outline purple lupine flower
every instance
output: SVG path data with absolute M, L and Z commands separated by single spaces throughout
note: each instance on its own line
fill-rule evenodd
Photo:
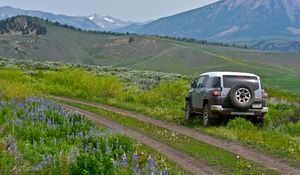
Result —
M 138 162 L 139 157 L 137 153 L 138 152 L 135 152 L 132 157 L 133 161 L 133 170 L 134 174 L 139 175 L 141 174 L 141 170 Z
M 99 152 L 100 149 L 100 142 L 98 140 L 96 147 Z
M 152 175 L 153 174 L 155 169 L 156 169 L 154 162 L 151 156 L 149 156 L 148 161 L 146 165 L 146 171 L 147 173 L 146 174 Z
M 6 147 L 9 152 L 11 156 L 16 156 L 14 155 L 18 154 L 18 149 L 15 139 L 11 136 L 9 136 L 6 141 Z
M 18 124 L 16 125 L 21 126 L 23 124 L 22 120 L 18 119 L 15 119 L 15 124 Z
M 117 158 L 115 161 L 114 159 L 113 166 L 114 164 L 114 168 L 115 170 L 118 166 L 118 163 L 119 165 Z
M 168 175 L 168 168 L 167 170 L 166 166 L 162 172 L 162 175 Z
M 141 175 L 141 170 L 139 164 L 135 164 L 132 170 L 133 170 L 134 174 L 137 175 Z
M 47 122 L 47 127 L 52 127 L 52 122 L 49 118 Z
M 122 158 L 122 165 L 125 169 L 127 167 L 128 161 L 127 163 L 128 159 L 125 153 L 123 153 Z
M 89 145 L 85 144 L 84 144 L 83 148 L 84 146 L 84 152 L 88 152 L 89 148 Z
M 42 161 L 33 169 L 37 170 L 41 170 L 42 169 L 51 162 L 52 158 L 52 155 L 43 155 L 42 157 Z
M 111 149 L 108 144 L 107 142 L 106 145 L 106 154 L 109 155 L 111 154 Z
M 139 156 L 137 152 L 136 151 L 133 155 L 133 160 L 134 162 L 138 162 Z
M 42 121 L 45 121 L 46 120 L 46 116 L 43 111 L 41 114 L 41 117 L 40 117 Z
M 77 136 L 80 138 L 84 137 L 83 136 L 83 132 L 81 131 L 77 133 Z
M 52 160 L 52 155 L 50 153 L 48 156 L 48 162 L 51 162 Z

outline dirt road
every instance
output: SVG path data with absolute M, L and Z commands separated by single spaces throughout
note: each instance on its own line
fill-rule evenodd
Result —
M 54 97 L 55 99 L 78 103 L 114 112 L 129 117 L 151 124 L 164 128 L 171 130 L 189 137 L 206 143 L 215 146 L 232 153 L 243 157 L 248 160 L 250 160 L 259 164 L 268 169 L 276 171 L 282 174 L 293 175 L 300 175 L 300 169 L 296 168 L 285 162 L 274 157 L 244 146 L 238 143 L 215 138 L 202 133 L 193 129 L 187 128 L 173 123 L 169 123 L 164 121 L 157 120 L 147 116 L 139 114 L 129 111 L 106 105 L 95 103 L 82 101 L 77 99 L 73 99 L 62 97 Z
M 145 135 L 141 133 L 135 131 L 131 129 L 120 125 L 116 123 L 106 119 L 105 118 L 85 110 L 66 105 L 63 105 L 65 109 L 73 111 L 77 111 L 83 114 L 87 117 L 94 121 L 96 123 L 109 128 L 116 129 L 121 129 L 124 133 L 126 135 L 141 142 L 142 143 L 156 150 L 167 158 L 173 161 L 184 169 L 185 169 L 193 174 L 200 175 L 215 175 L 222 174 L 222 173 L 206 164 L 206 163 L 191 157 L 191 156 L 185 154 L 175 150 L 164 144 L 160 143 Z

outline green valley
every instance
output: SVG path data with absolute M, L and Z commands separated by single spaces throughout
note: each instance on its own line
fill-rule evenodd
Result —
M 212 71 L 237 71 L 255 73 L 262 77 L 264 82 L 267 87 L 290 91 L 294 93 L 300 93 L 299 89 L 300 83 L 300 71 L 299 53 L 287 53 L 267 52 L 227 47 L 190 43 L 147 36 L 137 35 L 122 35 L 110 33 L 103 33 L 83 32 L 50 23 L 44 21 L 40 21 L 41 25 L 46 27 L 47 31 L 46 35 L 34 36 L 27 35 L 19 36 L 8 36 L 0 35 L 0 57 L 22 60 L 55 61 L 70 63 L 113 66 L 134 68 L 140 70 L 150 70 L 171 73 L 177 73 L 196 76 L 203 72 Z

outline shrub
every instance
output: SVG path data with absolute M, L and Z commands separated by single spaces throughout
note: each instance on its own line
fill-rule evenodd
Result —
M 6 80 L 0 80 L 0 98 L 1 96 L 7 99 L 12 99 L 10 98 L 17 99 L 24 99 L 29 96 L 36 96 L 40 95 L 40 93 L 37 87 L 34 86 L 26 83 L 18 82 L 10 82 Z
M 4 69 L 0 70 L 0 96 L 1 96 L 7 99 L 12 98 L 19 98 L 24 99 L 29 96 L 34 96 L 40 95 L 39 90 L 34 84 L 35 80 L 31 77 L 25 74 L 21 71 L 16 69 Z
M 70 174 L 74 175 L 78 175 L 85 174 L 83 175 L 110 174 L 114 174 L 114 159 L 112 159 L 104 155 L 99 154 L 99 155 L 83 153 L 82 155 L 81 155 L 77 158 L 75 163 L 71 165 L 70 170 Z
M 230 120 L 227 125 L 227 128 L 230 129 L 245 130 L 251 130 L 256 128 L 251 122 L 243 118 L 237 118 L 233 120 Z
M 266 115 L 266 122 L 268 127 L 271 128 L 275 129 L 281 127 L 290 123 L 295 123 L 299 121 L 300 121 L 300 108 L 294 107 L 290 105 L 282 104 L 278 104 L 274 105 L 269 105 L 270 112 Z
M 186 95 L 188 89 L 186 81 L 180 80 L 182 81 L 175 81 L 171 82 L 169 81 L 161 83 L 158 87 L 154 88 L 154 90 L 153 91 L 159 95 L 161 99 L 173 101 L 178 101 L 183 100 L 185 95 Z
M 117 78 L 110 75 L 106 75 L 100 76 L 93 75 L 84 70 L 78 69 L 63 69 L 65 70 L 54 72 L 55 71 L 48 72 L 42 75 L 42 78 L 44 83 L 43 85 L 45 90 L 49 89 L 49 92 L 55 95 L 71 96 L 75 97 L 92 99 L 90 98 L 108 98 L 113 97 L 121 93 L 123 89 L 123 85 L 121 81 Z
M 0 72 L 0 79 L 9 81 L 10 82 L 29 83 L 33 83 L 34 81 L 35 80 L 31 77 L 25 74 L 21 71 L 17 69 L 2 69 Z
M 10 170 L 11 171 L 13 169 L 16 162 L 15 158 L 9 154 L 10 153 L 5 150 L 1 150 L 0 148 L 0 174 L 11 174 Z
M 280 129 L 280 131 L 296 136 L 299 136 L 300 134 L 300 122 L 294 123 L 290 122 L 292 123 L 288 123 L 287 125 L 283 125 Z

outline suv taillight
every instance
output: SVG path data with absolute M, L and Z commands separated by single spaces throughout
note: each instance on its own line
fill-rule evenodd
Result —
M 221 90 L 213 90 L 212 93 L 213 96 L 221 96 Z
M 268 94 L 264 89 L 262 92 L 262 98 L 267 98 Z

